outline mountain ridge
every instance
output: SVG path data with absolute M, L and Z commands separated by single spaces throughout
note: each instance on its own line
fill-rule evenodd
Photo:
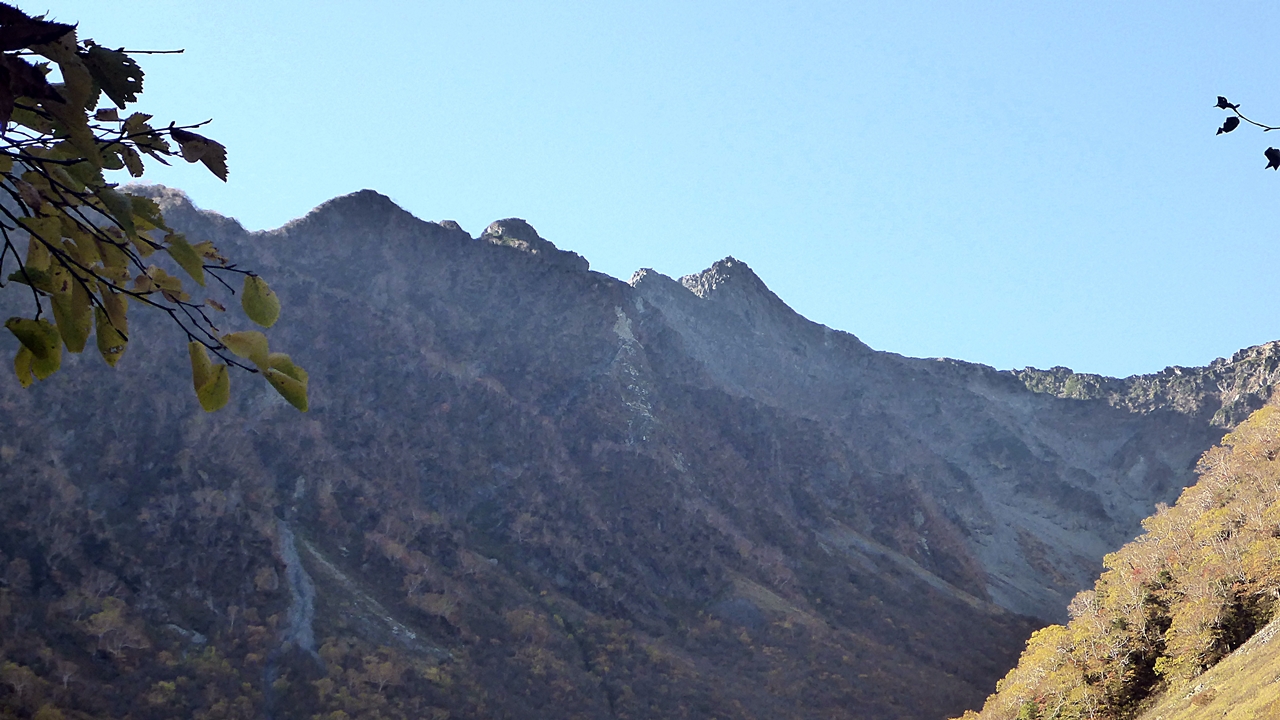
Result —
M 312 411 L 300 417 L 266 388 L 234 378 L 233 402 L 217 416 L 200 414 L 171 350 L 182 339 L 160 321 L 138 317 L 135 342 L 116 373 L 83 360 L 29 391 L 0 384 L 5 423 L 0 563 L 15 568 L 0 643 L 7 658 L 43 679 L 42 697 L 55 697 L 59 661 L 82 667 L 82 685 L 63 705 L 99 717 L 153 692 L 157 705 L 138 705 L 139 718 L 202 713 L 215 701 L 181 693 L 181 679 L 211 672 L 166 626 L 195 631 L 228 662 L 218 686 L 266 714 L 371 713 L 405 716 L 608 717 L 942 717 L 980 702 L 1035 628 L 1063 614 L 1069 598 L 1095 576 L 1103 556 L 1137 533 L 1140 519 L 1191 481 L 1190 464 L 1223 433 L 1210 419 L 1226 401 L 1247 405 L 1269 388 L 1267 372 L 1241 364 L 1229 379 L 1170 388 L 1140 411 L 1100 396 L 1074 400 L 1032 390 L 1018 374 L 959 361 L 908 358 L 871 349 L 854 336 L 803 319 L 733 257 L 679 280 L 641 270 L 628 283 L 597 272 L 517 218 L 497 221 L 476 239 L 451 222 L 420 221 L 371 190 L 337 198 L 279 229 L 251 234 L 232 219 L 198 210 L 177 190 L 150 188 L 174 227 L 215 244 L 270 280 L 286 308 L 272 338 L 311 373 Z M 146 653 L 94 637 L 85 619 L 110 610 L 109 596 L 155 651 Z M 289 618 L 309 618 L 320 662 L 284 639 L 307 636 Z M 0 686 L 0 703 L 34 712 L 33 696 Z M 313 615 L 289 610 L 308 597 L 299 567 L 314 581 Z M 103 572 L 120 579 L 105 595 L 84 584 Z M 368 692 L 386 663 L 401 670 L 375 694 Z M 49 617 L 40 631 L 13 619 Z M 75 528 L 71 542 L 50 528 Z

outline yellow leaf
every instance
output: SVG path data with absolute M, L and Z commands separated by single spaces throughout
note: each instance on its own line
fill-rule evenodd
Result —
M 193 341 L 189 343 L 189 353 L 191 361 L 193 385 L 198 394 L 200 389 L 208 384 L 212 375 L 212 365 L 206 350 L 201 343 Z
M 292 405 L 305 413 L 308 409 L 307 384 L 296 379 L 275 368 L 269 368 L 264 371 L 264 375 L 274 389 Z
M 229 400 L 229 373 L 227 364 L 219 364 L 212 367 L 210 377 L 205 385 L 197 390 L 197 395 L 202 408 L 207 412 L 213 412 L 225 406 Z
M 108 319 L 113 326 L 121 333 L 127 333 L 127 295 L 116 293 L 105 289 L 101 294 L 101 299 L 106 311 Z
M 31 263 L 31 251 L 38 245 L 43 252 L 46 259 L 49 253 L 46 245 L 57 244 L 62 235 L 62 228 L 60 220 L 56 217 L 42 216 L 40 217 L 23 217 L 18 221 L 31 236 L 28 253 L 28 264 Z M 48 267 L 47 258 L 44 262 L 43 270 Z
M 280 311 L 280 303 L 278 298 L 263 279 L 257 276 L 246 276 L 241 299 L 242 308 L 250 319 L 261 326 L 269 328 L 277 321 Z
M 181 234 L 170 234 L 165 238 L 169 244 L 166 249 L 178 265 L 201 286 L 205 285 L 202 259 Z
M 32 373 L 33 354 L 24 344 L 19 349 L 14 361 L 15 372 L 20 383 L 23 388 L 29 387 L 34 381 L 34 377 Z
M 248 359 L 260 368 L 268 367 L 269 360 L 268 340 L 263 333 L 256 331 L 246 331 L 242 332 L 230 333 L 221 337 L 221 341 L 237 356 Z
M 23 264 L 29 269 L 48 271 L 51 259 L 51 255 L 44 243 L 31 236 L 29 239 L 29 245 L 25 263 Z
M 52 308 L 58 330 L 69 352 L 78 353 L 84 350 L 92 325 L 92 317 L 90 299 L 82 283 L 71 280 L 69 292 L 52 294 Z
M 101 308 L 95 308 L 96 330 L 96 340 L 99 351 L 109 366 L 114 367 L 125 350 L 127 342 L 127 322 L 126 318 L 127 296 L 104 290 L 101 297 L 102 303 L 106 308 L 106 312 Z
M 275 369 L 302 383 L 304 386 L 308 383 L 309 377 L 305 370 L 293 363 L 289 355 L 282 353 L 270 353 L 267 360 L 267 365 L 271 368 Z

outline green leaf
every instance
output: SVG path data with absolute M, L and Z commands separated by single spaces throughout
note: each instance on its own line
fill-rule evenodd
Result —
M 34 377 L 32 371 L 33 356 L 30 350 L 25 346 L 20 347 L 15 357 L 14 364 L 15 372 L 20 383 L 23 388 L 29 387 L 34 381 Z
M 82 352 L 86 344 L 92 325 L 92 317 L 90 299 L 82 283 L 72 280 L 70 284 L 70 292 L 52 294 L 52 307 L 58 330 L 67 349 L 74 354 Z
M 308 408 L 307 384 L 296 379 L 275 368 L 269 368 L 264 371 L 264 375 L 273 388 L 292 405 L 301 411 L 306 412 Z
M 37 320 L 18 317 L 12 317 L 6 322 L 6 326 L 32 354 L 31 368 L 37 379 L 45 379 L 60 367 L 62 342 L 56 327 L 43 319 Z
M 102 186 L 105 182 L 101 170 L 88 162 L 78 162 L 72 165 L 66 166 L 67 173 L 85 186 L 94 188 Z
M 280 311 L 280 303 L 278 298 L 265 281 L 257 275 L 246 276 L 241 299 L 242 308 L 248 317 L 254 322 L 261 326 L 269 328 L 277 321 Z
M 8 280 L 31 286 L 46 292 L 50 292 L 52 287 L 52 278 L 48 271 L 39 269 L 34 267 L 28 267 L 14 272 L 9 275 Z
M 137 94 L 142 91 L 144 74 L 136 62 L 123 52 L 109 50 L 86 40 L 85 44 L 89 48 L 82 56 L 85 65 L 96 83 L 118 108 L 124 108 L 127 103 L 137 102 Z
M 181 234 L 170 234 L 165 238 L 169 244 L 166 249 L 173 259 L 201 286 L 205 286 L 203 263 L 199 255 Z
M 212 364 L 205 348 L 201 343 L 192 340 L 189 344 L 189 352 L 192 369 L 193 388 L 199 393 L 200 389 L 208 384 L 212 377 Z
M 207 412 L 213 412 L 219 410 L 228 403 L 230 394 L 228 365 L 224 364 L 219 364 L 212 367 L 209 380 L 203 387 L 197 390 L 197 395 L 202 408 Z
M 171 232 L 165 221 L 161 208 L 153 199 L 138 195 L 126 194 L 130 201 L 134 221 L 140 230 L 156 229 Z
M 260 368 L 266 368 L 269 364 L 268 340 L 263 333 L 256 331 L 245 331 L 224 335 L 220 339 L 233 353 L 239 357 L 248 359 Z
M 128 236 L 132 239 L 137 237 L 136 229 L 133 219 L 133 205 L 129 197 L 108 186 L 94 189 L 94 194 L 99 198 L 112 218 Z

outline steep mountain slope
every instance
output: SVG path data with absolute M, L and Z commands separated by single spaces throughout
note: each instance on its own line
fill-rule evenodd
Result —
M 872 350 L 852 336 L 804 321 L 733 258 L 678 281 L 644 270 L 627 283 L 590 271 L 584 259 L 558 250 L 521 220 L 500 221 L 476 240 L 452 223 L 424 223 L 369 190 L 337 199 L 276 232 L 249 234 L 232 220 L 195 210 L 178 192 L 155 189 L 172 221 L 193 237 L 210 239 L 271 279 L 287 313 L 273 334 L 311 373 L 312 412 L 300 416 L 258 383 L 236 377 L 232 406 L 212 417 L 198 411 L 171 327 L 138 321 L 134 344 L 116 372 L 88 357 L 29 391 L 0 383 L 5 434 L 0 443 L 0 645 L 5 663 L 0 707 L 28 714 L 47 704 L 92 716 L 310 717 L 333 712 L 413 717 L 941 717 L 978 704 L 1034 627 L 1062 617 L 1069 598 L 1097 574 L 1102 556 L 1138 532 L 1140 519 L 1191 481 L 1191 464 L 1245 411 L 1262 405 L 1275 378 L 1271 347 L 1183 375 L 1072 383 L 1067 370 L 1008 373 L 957 361 L 912 359 Z

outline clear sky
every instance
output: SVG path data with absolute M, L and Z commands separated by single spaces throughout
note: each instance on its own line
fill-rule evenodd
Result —
M 1273 2 L 998 3 L 843 2 L 505 2 L 75 1 L 45 7 L 18 0 L 22 8 L 81 25 L 81 36 L 128 49 L 186 48 L 184 55 L 139 57 L 148 78 L 138 109 L 181 122 L 215 119 L 206 133 L 229 146 L 230 181 L 224 185 L 195 165 L 149 171 L 147 179 L 183 188 L 202 207 L 236 217 L 252 230 L 276 227 L 336 195 L 372 187 L 424 220 L 456 219 L 475 236 L 495 218 L 523 217 L 555 244 L 588 257 L 593 268 L 623 279 L 642 266 L 675 276 L 699 271 L 728 254 L 746 262 L 796 311 L 883 349 L 914 356 L 949 356 L 1006 368 L 1063 366 L 1113 375 L 1158 371 L 1168 365 L 1198 365 L 1280 336 L 1280 174 L 1264 170 L 1263 150 L 1280 137 L 1246 130 L 1215 138 L 1223 114 L 1212 103 L 1222 93 L 1258 119 L 1280 125 L 1280 6 Z

